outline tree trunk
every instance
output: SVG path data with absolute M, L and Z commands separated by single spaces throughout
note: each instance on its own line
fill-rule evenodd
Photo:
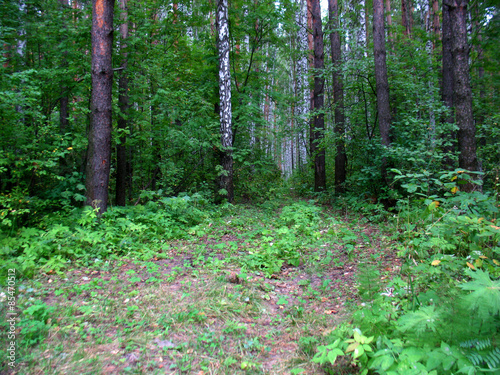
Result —
M 225 190 L 228 202 L 232 202 L 234 198 L 233 181 L 233 167 L 232 144 L 233 139 L 232 130 L 231 84 L 230 68 L 229 47 L 228 0 L 218 0 L 217 15 L 217 42 L 219 62 L 219 91 L 220 113 L 221 153 L 221 163 L 222 169 L 220 177 L 220 189 Z
M 332 75 L 334 103 L 335 109 L 335 125 L 334 130 L 336 138 L 335 171 L 335 189 L 336 193 L 342 193 L 346 190 L 344 186 L 346 178 L 346 160 L 347 160 L 345 148 L 344 109 L 344 99 L 342 78 L 340 69 L 342 62 L 341 40 L 339 30 L 340 26 L 339 21 L 338 0 L 328 0 L 330 26 L 332 31 L 330 35 L 333 70 Z
M 450 8 L 445 2 L 443 2 L 442 9 L 442 70 L 441 93 L 442 101 L 449 110 L 449 116 L 444 121 L 448 123 L 454 123 L 453 95 L 454 87 L 453 67 L 452 46 L 452 30 Z M 444 136 L 445 143 L 443 150 L 446 156 L 444 162 L 448 168 L 453 169 L 454 167 L 454 162 L 452 156 L 455 152 L 455 143 L 456 137 L 455 130 Z
M 410 20 L 410 16 L 409 18 L 410 12 L 409 13 L 410 4 L 407 2 L 410 0 L 401 0 L 401 10 L 402 18 L 403 34 L 406 36 L 410 37 L 411 35 Z
M 299 26 L 297 34 L 298 57 L 297 66 L 297 79 L 295 89 L 295 94 L 297 98 L 297 104 L 296 113 L 298 120 L 297 138 L 298 158 L 298 167 L 300 168 L 307 163 L 307 124 L 306 120 L 310 107 L 309 99 L 310 93 L 307 77 L 308 73 L 308 58 L 305 52 L 309 51 L 307 25 L 308 21 L 308 13 L 306 0 L 300 0 L 300 4 L 296 14 L 296 21 Z
M 437 39 L 438 41 L 440 34 L 440 29 L 439 8 L 439 4 L 438 0 L 432 0 L 432 11 L 433 19 L 432 23 L 433 33 L 436 41 Z M 435 42 L 432 47 L 435 48 Z
M 125 131 L 128 126 L 128 112 L 129 105 L 127 68 L 128 62 L 128 54 L 126 50 L 127 47 L 126 42 L 128 38 L 128 15 L 127 0 L 121 0 L 119 1 L 121 23 L 120 28 L 120 36 L 121 40 L 120 47 L 120 53 L 122 58 L 120 75 L 118 85 L 119 94 L 118 99 L 119 115 L 117 120 L 118 130 L 120 134 L 119 142 L 116 147 L 117 164 L 116 169 L 116 205 L 121 206 L 126 206 L 127 165 L 126 150 L 126 138 Z
M 65 134 L 67 130 L 69 122 L 69 113 L 68 109 L 69 105 L 68 90 L 63 79 L 61 83 L 60 96 L 59 102 L 60 106 L 60 113 L 59 111 L 60 123 L 59 127 L 60 131 L 60 134 Z M 64 12 L 69 6 L 68 0 L 59 0 L 61 7 L 61 11 Z M 66 57 L 68 53 L 67 51 L 63 51 L 62 65 L 63 69 L 67 67 L 67 59 Z M 63 15 L 62 26 L 62 30 L 67 31 L 66 21 Z M 64 35 L 68 35 L 65 31 Z M 66 39 L 66 36 L 62 37 Z
M 388 34 L 389 38 L 389 42 L 392 46 L 393 41 L 392 26 L 391 6 L 391 4 L 390 0 L 386 0 L 386 5 L 385 3 L 386 9 L 387 25 L 389 30 Z
M 469 57 L 469 53 L 467 37 L 467 10 L 468 0 L 445 0 L 450 10 L 450 14 L 452 38 L 452 49 L 454 84 L 453 102 L 455 109 L 455 118 L 458 129 L 459 167 L 471 171 L 478 171 L 479 167 L 476 152 L 476 141 L 475 132 L 476 132 L 472 109 L 472 92 L 470 83 L 469 66 L 468 61 Z M 461 189 L 465 191 L 471 191 L 475 189 L 475 184 L 466 183 Z
M 113 30 L 113 16 L 114 0 L 93 0 L 92 25 L 91 35 L 92 39 L 92 83 L 91 106 L 91 126 L 89 134 L 88 157 L 86 174 L 87 204 L 97 208 L 99 216 L 107 210 L 111 149 L 112 92 L 113 71 L 112 66 Z
M 324 137 L 324 132 L 325 128 L 324 121 L 324 78 L 322 78 L 324 67 L 324 50 L 322 26 L 320 0 L 312 0 L 311 4 L 312 28 L 313 32 L 314 54 L 314 108 L 313 118 L 311 122 L 311 133 L 312 137 L 311 148 L 311 153 L 314 157 L 314 190 L 318 192 L 326 189 L 325 149 L 321 144 Z
M 386 147 L 390 147 L 391 141 L 391 118 L 389 98 L 389 89 L 387 72 L 384 21 L 384 9 L 383 0 L 373 0 L 374 15 L 373 20 L 374 56 L 376 87 L 377 101 L 378 119 L 382 145 Z M 387 184 L 387 162 L 384 156 L 382 163 L 382 176 Z

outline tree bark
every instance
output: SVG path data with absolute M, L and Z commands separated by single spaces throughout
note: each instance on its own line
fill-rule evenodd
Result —
M 384 9 L 383 0 L 373 0 L 373 7 L 374 11 L 373 22 L 374 54 L 375 72 L 378 116 L 379 127 L 382 145 L 386 147 L 390 147 L 391 141 L 391 116 L 389 98 L 389 89 L 387 72 L 384 21 Z M 382 161 L 382 176 L 387 184 L 387 161 L 385 156 Z
M 86 181 L 87 199 L 86 204 L 98 209 L 98 214 L 101 215 L 107 210 L 111 149 L 112 92 L 113 71 L 112 66 L 113 30 L 113 18 L 114 0 L 93 0 L 92 23 L 92 68 L 91 125 L 89 136 L 88 157 L 86 175 Z
M 433 33 L 437 41 L 439 39 L 440 35 L 440 29 L 439 8 L 439 4 L 438 0 L 432 0 L 432 11 L 433 19 L 432 23 Z M 432 47 L 435 48 L 435 42 Z
M 339 17 L 338 4 L 338 0 L 328 0 L 329 14 L 329 18 L 331 30 L 330 38 L 333 68 L 332 77 L 334 102 L 335 110 L 334 109 L 335 125 L 334 130 L 336 138 L 335 171 L 335 189 L 336 193 L 342 193 L 346 190 L 344 186 L 346 179 L 346 164 L 347 160 L 345 148 L 344 107 L 344 98 L 342 76 L 341 72 L 342 58 Z
M 401 0 L 401 10 L 402 18 L 403 34 L 408 37 L 411 37 L 411 27 L 410 12 L 411 6 L 409 3 L 410 0 Z
M 60 131 L 60 134 L 65 134 L 67 130 L 69 123 L 69 113 L 68 109 L 69 105 L 68 90 L 63 79 L 61 83 L 60 96 L 59 102 L 60 106 L 60 113 L 59 111 L 60 123 L 59 127 Z M 61 7 L 61 11 L 65 12 L 64 11 L 69 8 L 69 4 L 68 0 L 59 0 Z M 67 57 L 67 51 L 63 51 L 62 67 L 65 68 L 68 66 L 66 55 Z M 65 31 L 67 30 L 66 21 L 63 17 L 62 29 Z M 63 35 L 67 35 L 65 32 Z M 66 36 L 63 36 L 64 39 Z
M 129 105 L 127 65 L 128 65 L 128 55 L 126 42 L 128 38 L 128 15 L 127 0 L 121 0 L 119 1 L 121 23 L 120 28 L 120 39 L 121 69 L 118 84 L 118 99 L 119 115 L 117 121 L 117 127 L 120 132 L 119 142 L 116 147 L 117 164 L 116 169 L 116 205 L 121 206 L 126 206 L 127 165 L 126 150 L 126 138 L 125 131 L 128 126 L 128 113 Z
M 476 130 L 472 110 L 472 92 L 470 82 L 469 63 L 469 50 L 467 38 L 467 12 L 468 0 L 445 0 L 450 10 L 450 14 L 452 38 L 452 50 L 454 83 L 453 102 L 455 109 L 455 118 L 458 129 L 459 167 L 471 171 L 479 171 L 479 166 L 476 151 L 476 139 L 475 134 Z M 471 191 L 475 189 L 475 185 L 467 182 L 461 189 L 465 191 Z
M 325 149 L 321 144 L 324 137 L 325 126 L 323 109 L 324 105 L 324 79 L 322 76 L 324 69 L 324 50 L 322 26 L 320 0 L 311 0 L 312 29 L 313 33 L 314 53 L 314 111 L 313 118 L 311 122 L 311 133 L 312 137 L 311 148 L 311 152 L 314 157 L 314 178 L 315 176 L 314 189 L 317 193 L 326 189 Z
M 217 15 L 217 42 L 219 62 L 219 92 L 221 148 L 221 163 L 222 169 L 220 177 L 220 189 L 226 191 L 227 200 L 230 204 L 234 199 L 233 178 L 233 166 L 232 145 L 233 141 L 232 126 L 231 87 L 229 47 L 228 0 L 218 0 Z
M 441 92 L 442 101 L 449 110 L 449 116 L 443 121 L 449 123 L 454 123 L 453 95 L 454 87 L 453 60 L 452 53 L 452 30 L 450 8 L 445 2 L 443 2 L 442 9 L 442 69 Z M 448 134 L 444 135 L 445 144 L 443 148 L 445 155 L 444 163 L 448 168 L 453 169 L 454 167 L 454 162 L 452 156 L 455 151 L 456 132 L 453 131 Z
M 392 24 L 391 5 L 391 4 L 390 0 L 386 0 L 385 7 L 386 5 L 386 11 L 387 23 L 389 31 L 388 34 L 389 38 L 389 42 L 392 46 L 393 41 Z
M 301 0 L 296 15 L 296 22 L 299 26 L 297 33 L 298 58 L 297 63 L 297 77 L 295 89 L 295 93 L 297 100 L 296 114 L 298 119 L 297 143 L 298 155 L 298 162 L 297 164 L 299 168 L 306 165 L 308 152 L 307 147 L 307 126 L 306 120 L 310 107 L 310 92 L 307 78 L 308 72 L 308 58 L 306 54 L 309 50 L 307 26 L 308 24 L 308 9 L 306 0 Z

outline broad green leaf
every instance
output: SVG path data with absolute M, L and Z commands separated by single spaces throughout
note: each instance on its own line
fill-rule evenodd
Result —
M 353 358 L 355 359 L 361 356 L 365 353 L 365 351 L 362 345 L 359 345 L 358 347 L 354 349 Z
M 385 370 L 389 369 L 394 362 L 394 358 L 391 354 L 387 354 L 385 355 L 379 356 L 377 357 L 372 360 L 370 366 L 369 364 L 370 369 L 374 369 L 381 370 L 385 371 Z

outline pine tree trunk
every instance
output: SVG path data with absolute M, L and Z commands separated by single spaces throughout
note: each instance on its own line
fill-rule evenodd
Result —
M 458 129 L 459 167 L 471 171 L 478 171 L 479 167 L 476 152 L 476 141 L 475 132 L 476 132 L 472 109 L 472 94 L 468 61 L 469 57 L 469 50 L 467 38 L 467 12 L 468 0 L 445 0 L 450 9 L 450 17 L 452 28 L 452 50 L 454 81 L 453 102 L 455 110 L 455 118 Z M 475 184 L 466 183 L 461 189 L 465 191 L 471 191 L 475 189 Z
M 389 89 L 387 72 L 384 21 L 384 9 L 383 0 L 373 0 L 374 15 L 373 20 L 374 56 L 376 87 L 377 101 L 378 119 L 382 145 L 386 147 L 390 147 L 391 141 L 390 130 L 391 132 L 391 118 L 389 98 Z M 382 163 L 382 176 L 387 184 L 387 161 L 384 156 Z
M 441 92 L 442 101 L 449 110 L 449 116 L 444 121 L 448 123 L 454 123 L 453 95 L 454 87 L 453 65 L 452 48 L 452 30 L 450 8 L 445 2 L 443 2 L 442 9 L 442 69 Z M 456 149 L 455 144 L 456 135 L 454 131 L 444 136 L 445 143 L 443 150 L 446 156 L 444 162 L 448 168 L 453 169 L 454 167 L 454 162 L 452 156 L 455 152 Z
M 391 44 L 393 43 L 392 24 L 391 8 L 391 4 L 390 0 L 386 0 L 386 5 L 385 3 L 386 8 L 386 12 L 387 24 L 389 30 L 388 34 L 389 38 L 389 43 Z
M 340 26 L 339 21 L 338 0 L 328 0 L 330 26 L 332 30 L 330 37 L 333 69 L 332 76 L 335 113 L 334 111 L 335 123 L 334 131 L 336 138 L 335 173 L 335 189 L 336 193 L 343 193 L 345 190 L 344 186 L 346 178 L 346 163 L 347 159 L 345 150 L 344 107 L 343 83 L 340 69 L 342 64 L 341 40 L 339 30 Z
M 63 79 L 61 83 L 60 96 L 59 102 L 60 106 L 60 110 L 59 114 L 60 122 L 59 128 L 60 130 L 60 134 L 65 134 L 68 128 L 69 122 L 69 112 L 68 110 L 69 106 L 68 89 L 65 84 Z M 69 7 L 68 0 L 58 0 L 61 6 L 61 10 L 63 11 Z M 66 68 L 68 64 L 67 63 L 67 51 L 63 51 L 62 67 Z M 62 30 L 67 31 L 66 21 L 63 17 L 62 24 Z M 65 36 L 62 37 L 65 38 Z
M 219 61 L 219 86 L 220 116 L 221 150 L 221 163 L 222 169 L 220 177 L 220 189 L 226 191 L 227 197 L 227 201 L 231 203 L 234 199 L 233 180 L 233 167 L 232 144 L 233 143 L 232 124 L 231 89 L 230 63 L 229 52 L 229 35 L 228 12 L 228 0 L 218 0 L 217 15 L 217 41 Z
M 91 35 L 92 39 L 92 65 L 91 126 L 89 134 L 88 157 L 86 175 L 87 204 L 99 209 L 99 216 L 107 210 L 111 151 L 112 90 L 113 71 L 112 64 L 113 30 L 113 16 L 114 0 L 93 0 L 92 25 Z
M 117 122 L 119 132 L 121 132 L 119 142 L 116 147 L 117 164 L 116 169 L 116 205 L 121 206 L 126 206 L 126 195 L 127 175 L 126 140 L 125 131 L 128 126 L 128 111 L 129 105 L 127 68 L 128 62 L 128 54 L 126 50 L 127 47 L 126 42 L 128 38 L 128 15 L 127 0 L 121 0 L 119 1 L 121 23 L 120 28 L 120 53 L 122 58 L 120 75 L 118 83 L 118 89 L 119 93 L 118 100 L 119 114 Z
M 410 12 L 411 7 L 410 0 L 401 0 L 401 8 L 402 20 L 403 32 L 405 36 L 411 37 L 411 26 L 412 22 L 411 11 Z
M 313 119 L 311 123 L 312 128 L 311 131 L 312 137 L 311 148 L 311 152 L 314 157 L 314 169 L 315 183 L 314 190 L 317 192 L 326 190 L 325 150 L 321 144 L 324 137 L 325 126 L 324 123 L 324 79 L 322 76 L 324 68 L 324 50 L 322 26 L 320 0 L 311 0 L 311 10 L 313 30 L 314 56 L 314 112 Z

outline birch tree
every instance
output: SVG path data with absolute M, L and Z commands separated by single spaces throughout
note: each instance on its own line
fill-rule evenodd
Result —
M 220 172 L 220 189 L 225 192 L 228 202 L 232 202 L 234 198 L 233 179 L 233 162 L 232 149 L 233 143 L 232 120 L 231 93 L 230 56 L 228 13 L 228 0 L 219 0 L 217 8 L 217 43 L 219 63 L 219 106 L 220 124 L 221 146 L 221 163 L 222 169 Z

